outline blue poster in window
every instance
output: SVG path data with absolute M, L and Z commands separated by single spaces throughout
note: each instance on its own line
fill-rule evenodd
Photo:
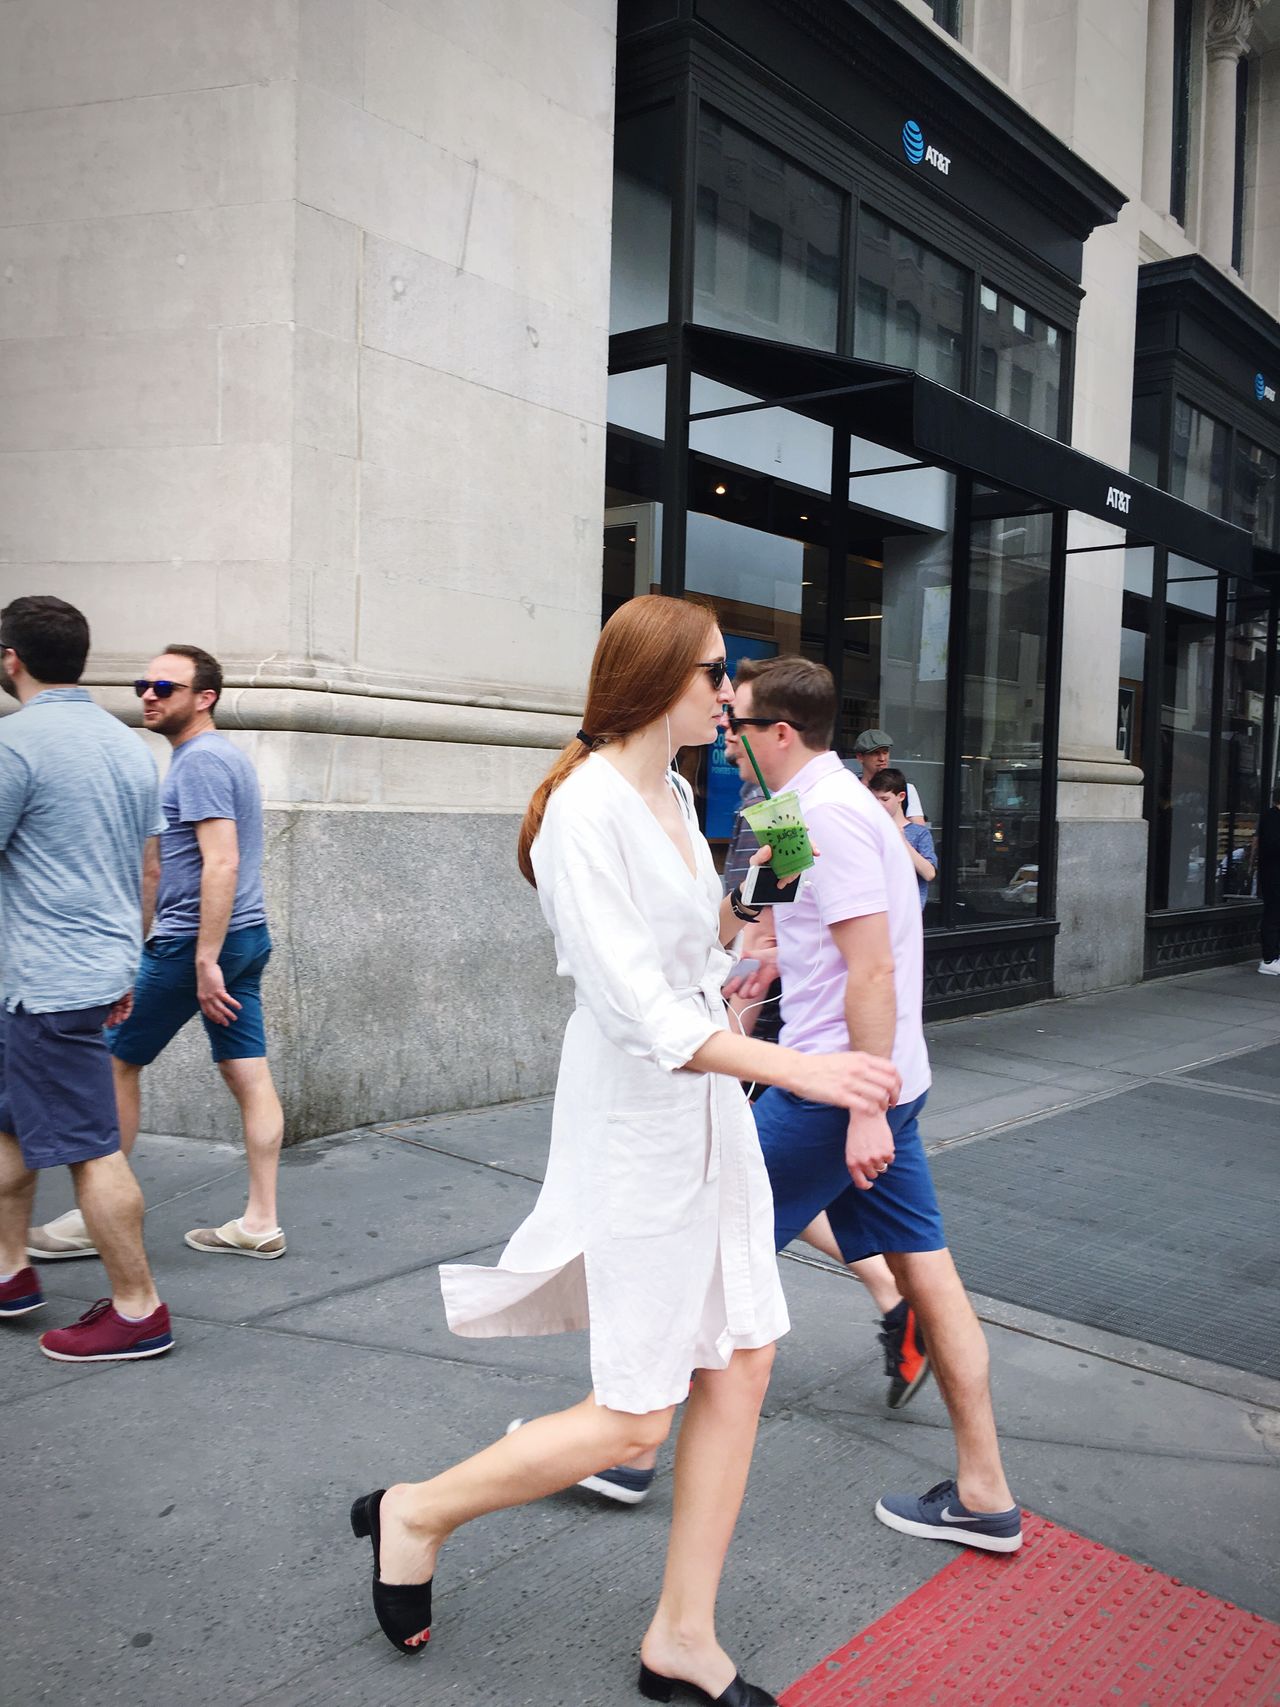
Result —
M 707 773 L 705 834 L 709 840 L 728 840 L 733 834 L 742 786 L 737 770 L 728 760 L 725 753 L 723 730 L 710 750 Z M 730 676 L 736 674 L 738 664 L 743 658 L 761 659 L 775 656 L 778 651 L 777 643 L 725 633 L 724 637 Z

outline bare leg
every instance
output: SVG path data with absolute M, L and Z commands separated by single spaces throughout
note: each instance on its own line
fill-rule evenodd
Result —
M 117 1113 L 122 1153 L 127 1157 L 131 1154 L 139 1130 L 141 1093 L 141 1067 L 120 1060 L 113 1056 L 111 1064 L 116 1097 Z
M 654 1449 L 668 1434 L 675 1407 L 643 1415 L 608 1410 L 589 1398 L 565 1411 L 532 1420 L 486 1449 L 426 1482 L 394 1485 L 384 1496 L 381 1511 L 381 1578 L 384 1583 L 420 1583 L 432 1576 L 440 1547 L 459 1526 L 482 1514 L 529 1502 L 564 1489 L 647 1448 Z
M 248 1233 L 274 1232 L 278 1225 L 276 1192 L 284 1123 L 283 1113 L 266 1057 L 224 1061 L 218 1064 L 222 1077 L 236 1099 L 241 1115 L 249 1177 L 249 1196 L 242 1222 Z
M 143 1246 L 142 1230 L 144 1203 L 142 1192 L 122 1151 L 111 1155 L 70 1165 L 77 1201 L 108 1276 L 114 1307 L 123 1315 L 140 1318 L 151 1314 L 159 1304 Z
M 714 1698 L 728 1686 L 738 1669 L 718 1643 L 715 1630 L 715 1607 L 720 1578 L 746 1486 L 762 1403 L 773 1363 L 773 1345 L 755 1351 L 737 1351 L 724 1371 L 700 1370 L 694 1383 L 677 1442 L 673 1515 L 662 1592 L 641 1649 L 644 1662 L 660 1674 L 692 1681 Z
M 26 1169 L 15 1136 L 0 1132 L 0 1274 L 12 1275 L 28 1265 L 27 1238 L 37 1179 L 36 1172 Z
M 809 1245 L 835 1261 L 845 1265 L 866 1288 L 882 1315 L 886 1315 L 896 1307 L 902 1300 L 892 1272 L 885 1257 L 877 1255 L 846 1264 L 824 1212 L 806 1227 L 800 1236 Z
M 1015 1504 L 1001 1462 L 989 1384 L 989 1354 L 984 1332 L 972 1308 L 948 1249 L 933 1252 L 888 1254 L 889 1265 L 921 1324 L 937 1382 L 949 1414 L 957 1446 L 957 1484 L 961 1502 L 974 1512 L 1003 1512 Z

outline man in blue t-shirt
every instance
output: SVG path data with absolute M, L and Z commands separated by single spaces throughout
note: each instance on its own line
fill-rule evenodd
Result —
M 267 1060 L 260 982 L 271 953 L 262 886 L 263 820 L 258 780 L 249 759 L 214 728 L 214 713 L 223 685 L 218 661 L 199 647 L 179 643 L 151 661 L 147 677 L 135 682 L 146 728 L 164 735 L 174 752 L 160 796 L 166 827 L 150 846 L 143 882 L 144 950 L 130 1016 L 109 1034 L 123 1149 L 130 1152 L 139 1126 L 141 1072 L 199 1011 L 215 1062 L 241 1110 L 249 1177 L 248 1203 L 242 1215 L 218 1227 L 191 1229 L 185 1243 L 200 1251 L 268 1259 L 283 1256 L 287 1244 L 277 1218 L 276 1189 L 284 1119 Z M 30 1250 L 45 1261 L 95 1254 L 92 1243 L 74 1212 L 32 1232 Z
M 89 649 L 89 624 L 77 608 L 49 594 L 15 598 L 0 614 L 0 684 L 22 707 L 0 725 L 0 1207 L 0 1320 L 16 1320 L 44 1307 L 43 1287 L 26 1257 L 30 1215 L 39 1172 L 65 1165 L 71 1172 L 76 1198 L 107 1272 L 110 1293 L 73 1324 L 41 1335 L 44 1355 L 65 1362 L 146 1359 L 166 1353 L 173 1343 L 169 1313 L 156 1293 L 143 1246 L 143 1197 L 121 1147 L 104 1026 L 122 1021 L 129 1012 L 141 940 L 141 882 L 144 848 L 161 824 L 155 766 L 136 736 L 94 702 L 79 684 Z

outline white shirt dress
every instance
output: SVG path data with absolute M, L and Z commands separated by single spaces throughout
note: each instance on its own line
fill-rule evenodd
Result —
M 720 989 L 732 962 L 719 943 L 720 885 L 685 782 L 672 775 L 697 868 L 696 877 L 640 794 L 605 758 L 591 754 L 552 794 L 532 855 L 542 910 L 554 934 L 560 975 L 573 978 L 576 1006 L 565 1033 L 556 1091 L 547 1172 L 538 1200 L 494 1268 L 448 1264 L 439 1271 L 449 1327 L 467 1337 L 529 1335 L 589 1329 L 593 1394 L 601 1406 L 642 1415 L 685 1399 L 694 1368 L 724 1369 L 734 1350 L 767 1346 L 789 1327 L 774 1248 L 772 1197 L 750 1106 L 737 1082 L 725 1076 L 678 1071 L 727 1019 Z

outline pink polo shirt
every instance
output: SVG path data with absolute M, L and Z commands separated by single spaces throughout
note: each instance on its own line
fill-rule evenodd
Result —
M 828 927 L 848 919 L 886 912 L 894 962 L 897 1014 L 892 1058 L 902 1077 L 902 1103 L 923 1095 L 932 1081 L 922 1027 L 923 935 L 916 873 L 902 838 L 882 805 L 832 751 L 815 755 L 786 786 L 799 794 L 803 815 L 820 858 L 806 876 L 806 890 L 797 902 L 773 909 L 779 947 L 783 1024 L 780 1042 L 809 1054 L 850 1048 L 844 1010 L 847 967 Z

